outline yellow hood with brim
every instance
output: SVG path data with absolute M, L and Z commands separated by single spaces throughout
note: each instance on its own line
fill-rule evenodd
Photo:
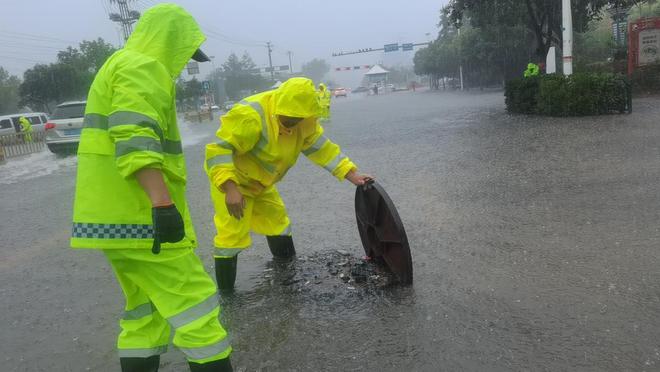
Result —
M 275 110 L 275 114 L 291 117 L 302 118 L 317 117 L 321 114 L 321 109 L 318 102 L 318 98 L 314 84 L 309 78 L 292 78 L 288 80 L 275 90 L 274 94 Z
M 126 42 L 125 49 L 132 50 L 152 57 L 165 66 L 172 77 L 177 77 L 196 51 L 206 39 L 195 19 L 183 8 L 175 4 L 163 3 L 148 9 L 141 17 L 134 31 Z

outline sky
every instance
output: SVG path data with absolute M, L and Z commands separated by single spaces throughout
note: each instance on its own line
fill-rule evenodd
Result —
M 273 43 L 273 65 L 285 65 L 289 62 L 287 52 L 292 51 L 293 71 L 299 71 L 302 64 L 314 58 L 324 58 L 333 68 L 328 78 L 342 85 L 352 87 L 360 82 L 364 70 L 335 72 L 334 68 L 381 63 L 387 66 L 411 65 L 414 52 L 375 52 L 349 56 L 332 57 L 332 52 L 347 51 L 364 48 L 380 48 L 389 43 L 427 42 L 435 38 L 440 9 L 448 0 L 412 0 L 408 1 L 346 0 L 321 1 L 313 0 L 284 0 L 236 1 L 182 0 L 176 2 L 188 10 L 196 19 L 207 36 L 203 49 L 207 55 L 215 57 L 213 62 L 201 67 L 202 78 L 214 65 L 218 68 L 232 51 L 240 54 L 247 51 L 259 67 L 268 66 L 267 40 Z M 21 76 L 24 71 L 36 63 L 55 62 L 57 51 L 71 45 L 75 46 L 81 41 L 100 37 L 117 46 L 122 43 L 119 27 L 108 19 L 108 12 L 118 12 L 110 0 L 63 0 L 59 1 L 41 0 L 0 0 L 3 19 L 12 21 L 0 23 L 0 65 L 13 74 Z M 129 0 L 129 7 L 141 12 L 162 1 L 154 0 Z

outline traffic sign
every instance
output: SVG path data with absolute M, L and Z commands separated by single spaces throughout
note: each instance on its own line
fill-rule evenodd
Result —
M 402 44 L 402 51 L 412 51 L 413 49 L 413 43 L 404 43 L 406 44 Z
M 389 52 L 398 51 L 399 49 L 399 45 L 397 44 L 388 44 L 384 45 L 384 52 Z
M 199 67 L 198 62 L 189 62 L 187 65 L 187 71 L 189 75 L 199 74 Z
M 209 91 L 210 89 L 210 82 L 208 81 L 203 81 L 202 84 L 202 89 L 205 91 Z

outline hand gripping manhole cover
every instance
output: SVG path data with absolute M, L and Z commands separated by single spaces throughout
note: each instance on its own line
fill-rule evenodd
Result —
M 402 285 L 411 285 L 413 281 L 413 271 L 411 254 L 405 230 L 395 207 L 385 190 L 376 181 L 371 181 L 367 185 L 357 187 L 355 199 L 355 206 L 358 228 L 366 255 L 379 264 L 384 266 L 397 276 Z

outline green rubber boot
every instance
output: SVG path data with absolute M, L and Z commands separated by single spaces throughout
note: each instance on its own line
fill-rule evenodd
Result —
M 144 358 L 138 357 L 124 357 L 120 358 L 120 364 L 122 372 L 157 372 L 159 368 L 160 355 L 155 355 L 148 357 Z
M 191 372 L 234 372 L 229 358 L 226 358 L 203 364 L 193 363 L 195 362 L 189 362 Z
M 291 261 L 296 254 L 292 238 L 291 236 L 267 236 L 267 241 L 271 252 L 273 256 L 276 261 L 286 262 Z
M 229 293 L 233 291 L 235 283 L 236 278 L 237 266 L 237 255 L 232 257 L 215 258 L 215 271 L 218 288 L 221 292 L 225 293 Z

